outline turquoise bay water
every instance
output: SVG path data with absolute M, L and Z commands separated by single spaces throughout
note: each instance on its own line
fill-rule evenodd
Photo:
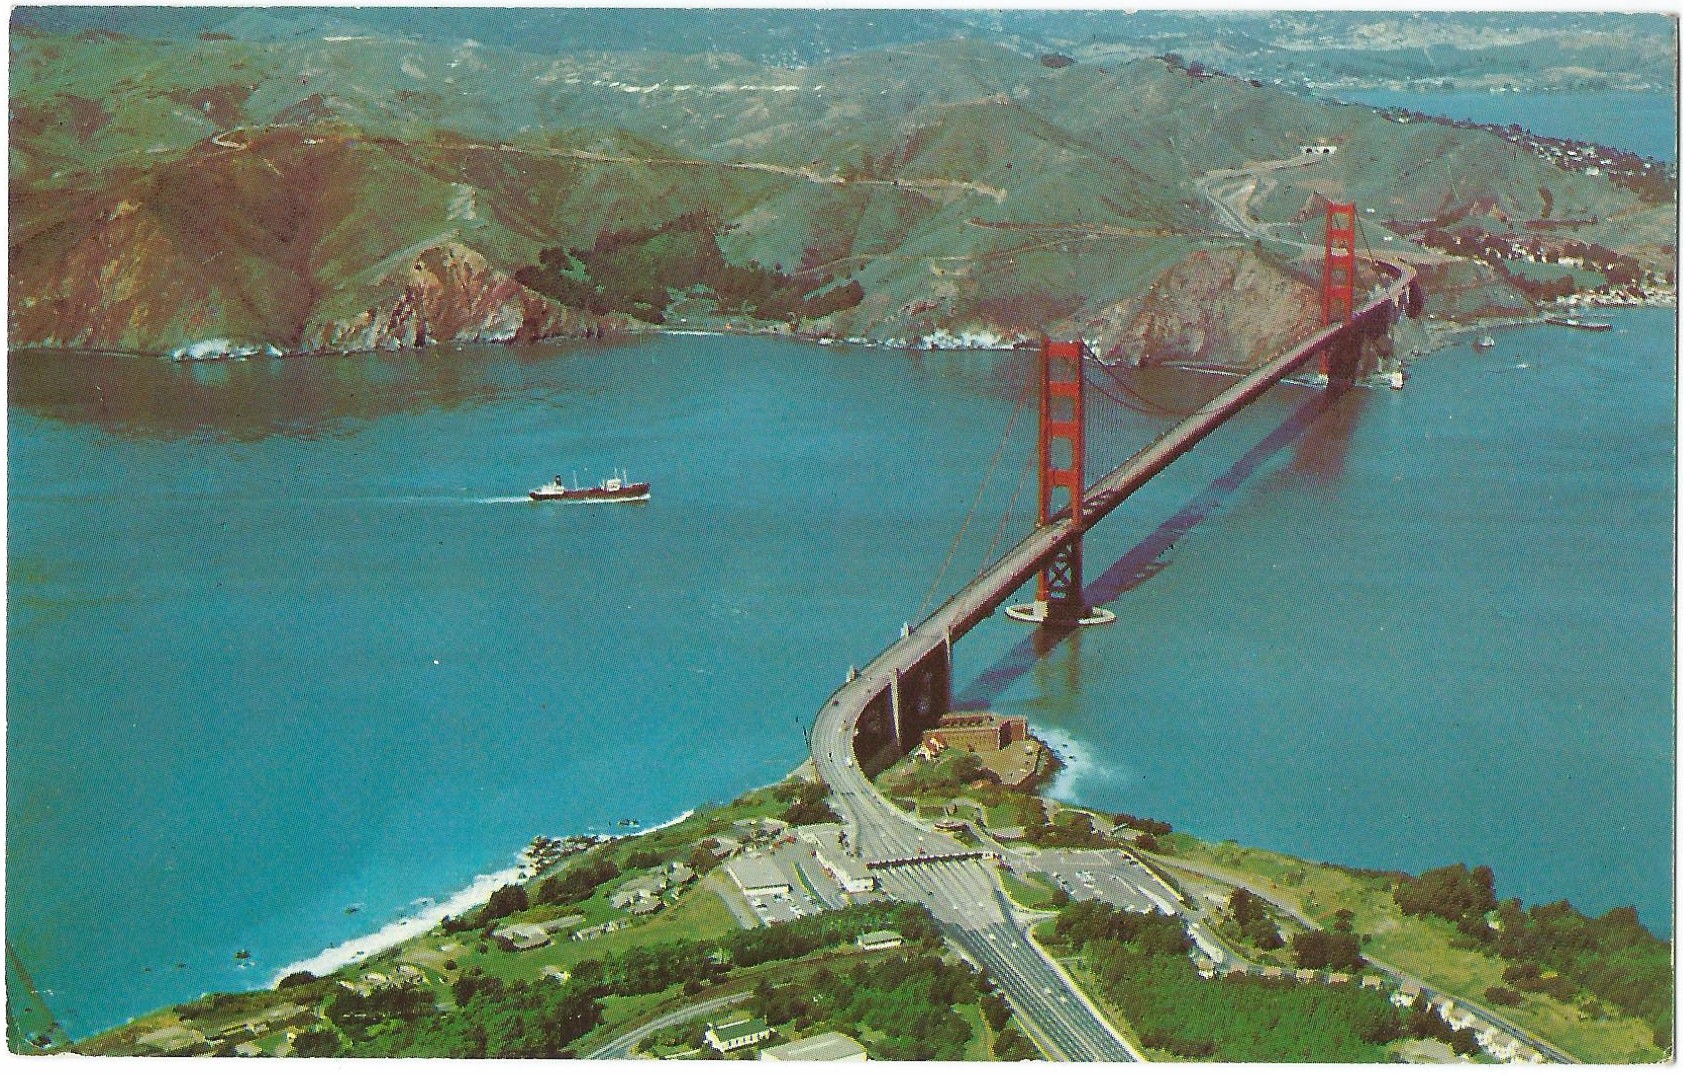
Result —
M 1485 91 L 1404 91 L 1339 89 L 1333 95 L 1339 99 L 1381 107 L 1405 107 L 1431 115 L 1486 124 L 1519 124 L 1539 135 L 1586 140 L 1671 163 L 1678 161 L 1676 93 L 1567 91 L 1555 93 L 1493 93 Z
M 77 355 L 16 354 L 9 365 L 7 934 L 61 1018 L 78 1035 L 202 991 L 264 985 L 278 968 L 376 928 L 511 862 L 529 837 L 656 821 L 782 776 L 803 758 L 803 726 L 836 683 L 918 614 L 1022 389 L 1028 357 L 1006 353 L 911 355 L 730 338 L 668 337 L 619 346 L 443 350 L 417 355 L 195 365 Z M 1315 415 L 1319 393 L 1285 386 L 1158 479 L 1088 540 L 1088 578 L 1150 576 L 1106 600 L 1122 620 L 1025 661 L 1021 627 L 991 620 L 958 647 L 960 695 L 1024 713 L 1076 758 L 1063 789 L 1091 803 L 1163 817 L 1188 830 L 1357 865 L 1419 869 L 1452 861 L 1492 863 L 1504 894 L 1569 899 L 1593 911 L 1632 901 L 1662 931 L 1671 917 L 1671 549 L 1675 431 L 1672 314 L 1629 310 L 1604 337 L 1538 328 L 1508 332 L 1489 354 L 1453 349 L 1422 362 L 1405 392 L 1352 392 Z M 532 505 L 522 493 L 555 471 L 598 477 L 618 465 L 655 484 L 647 506 Z M 941 591 L 981 563 L 1034 441 L 1025 412 Z M 1155 399 L 1182 406 L 1225 384 L 1205 375 L 1156 372 L 1136 384 Z M 1109 435 L 1116 456 L 1164 423 L 1124 412 Z

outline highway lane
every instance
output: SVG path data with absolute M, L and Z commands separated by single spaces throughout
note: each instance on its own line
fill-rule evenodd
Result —
M 957 851 L 961 845 L 888 803 L 864 774 L 853 754 L 853 736 L 859 719 L 871 702 L 893 691 L 896 678 L 979 623 L 1066 544 L 1104 516 L 1233 415 L 1356 324 L 1324 326 L 1295 347 L 1242 378 L 1098 481 L 1084 495 L 1084 523 L 1078 527 L 1067 515 L 1035 529 L 912 630 L 906 632 L 826 699 L 813 724 L 810 743 L 814 764 L 844 822 L 852 854 L 866 861 Z M 1128 1048 L 1032 944 L 1026 949 L 978 942 L 975 957 L 1006 986 L 1009 999 L 1048 1021 L 1044 1036 L 1060 1049 L 1075 1049 L 1069 1059 L 1109 1059 Z M 951 929 L 976 931 L 970 921 L 973 911 L 985 939 L 986 908 L 965 906 L 973 889 L 938 871 L 920 895 L 903 895 L 915 890 L 917 873 L 904 880 L 884 880 L 889 892 L 922 901 Z M 1388 303 L 1400 307 L 1414 280 L 1414 270 L 1404 263 L 1374 259 L 1394 277 L 1390 285 L 1358 307 L 1352 322 L 1382 315 Z M 1029 984 L 1049 972 L 1058 984 L 1041 986 L 1066 999 L 1046 1006 Z M 1011 922 L 996 876 L 986 873 L 1000 907 L 998 929 Z M 1027 936 L 1013 923 L 1009 928 L 1027 942 Z
M 1139 1059 L 1040 950 L 1010 914 L 994 867 L 972 859 L 887 868 L 877 872 L 887 894 L 928 907 L 950 940 L 986 970 L 1041 1043 L 1059 1060 L 1122 1060 Z M 851 720 L 842 719 L 844 707 L 855 716 L 887 681 L 880 669 L 869 669 L 837 693 L 852 692 L 857 705 L 827 704 L 815 725 L 812 740 L 815 765 L 831 789 L 833 803 L 847 824 L 851 849 L 861 859 L 890 859 L 965 850 L 955 839 L 925 827 L 886 800 L 851 760 Z

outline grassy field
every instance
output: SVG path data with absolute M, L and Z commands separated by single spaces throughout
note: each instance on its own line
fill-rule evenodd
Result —
M 1229 841 L 1211 845 L 1179 832 L 1164 842 L 1181 861 L 1211 867 L 1245 881 L 1250 890 L 1295 908 L 1324 928 L 1330 927 L 1337 909 L 1353 911 L 1355 931 L 1363 936 L 1363 953 L 1428 983 L 1432 988 L 1488 1006 L 1484 991 L 1503 984 L 1504 961 L 1454 944 L 1458 932 L 1442 920 L 1403 915 L 1390 895 L 1391 879 L 1312 863 L 1275 852 L 1242 847 Z M 1660 1061 L 1664 1055 L 1652 1045 L 1652 1031 L 1640 1020 L 1622 1017 L 1591 1018 L 1575 1006 L 1529 993 L 1520 1007 L 1488 1005 L 1521 1026 L 1589 1063 L 1635 1063 Z
M 1022 906 L 1033 909 L 1046 910 L 1054 906 L 1055 894 L 1058 890 L 1056 884 L 1042 874 L 1031 874 L 1026 877 L 1021 877 L 1013 873 L 1001 871 L 999 875 L 1007 894 L 1016 902 Z

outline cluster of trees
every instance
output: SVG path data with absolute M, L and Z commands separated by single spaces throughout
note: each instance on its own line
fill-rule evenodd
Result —
M 590 898 L 600 886 L 618 877 L 621 871 L 618 865 L 610 857 L 602 856 L 582 862 L 565 872 L 545 879 L 539 886 L 538 901 L 544 904 L 565 905 L 577 903 Z
M 775 791 L 779 799 L 790 804 L 780 817 L 791 825 L 803 825 L 839 822 L 840 818 L 825 801 L 828 791 L 826 785 L 818 781 L 789 781 L 777 786 Z
M 916 952 L 856 965 L 842 974 L 824 965 L 798 987 L 775 988 L 764 981 L 757 987 L 752 1007 L 771 1026 L 788 1026 L 803 1036 L 823 1024 L 843 1028 L 861 1028 L 870 1031 L 871 1051 L 874 1058 L 892 1060 L 960 1060 L 973 1036 L 972 1025 L 954 1011 L 954 1005 L 972 1003 L 993 995 L 986 975 L 964 963 L 950 963 L 931 952 Z
M 370 1057 L 534 1058 L 569 1056 L 568 1045 L 601 1023 L 600 985 L 589 981 L 506 981 L 474 970 L 452 984 L 455 1009 L 440 1010 L 431 991 L 417 986 L 390 986 L 372 991 L 366 998 L 350 992 L 338 994 L 327 1013 L 344 1035 L 343 1040 L 329 1028 L 318 1028 L 293 1042 L 300 1055 Z
M 1295 960 L 1300 968 L 1359 971 L 1366 963 L 1361 955 L 1359 938 L 1349 931 L 1328 931 L 1312 930 L 1295 933 L 1291 942 Z
M 1411 915 L 1435 915 L 1454 923 L 1470 944 L 1509 962 L 1502 998 L 1511 998 L 1517 991 L 1538 992 L 1569 1002 L 1582 988 L 1651 1025 L 1657 1047 L 1671 1048 L 1675 986 L 1670 946 L 1641 925 L 1634 907 L 1613 908 L 1598 918 L 1588 917 L 1565 900 L 1526 909 L 1518 899 L 1497 900 L 1493 871 L 1483 866 L 1470 870 L 1459 864 L 1431 870 L 1398 882 L 1392 893 L 1400 909 Z M 1494 1002 L 1515 1004 L 1516 1000 L 1491 997 Z M 1497 928 L 1489 921 L 1493 911 Z
M 1228 909 L 1235 928 L 1243 938 L 1260 949 L 1270 951 L 1282 947 L 1284 943 L 1266 902 L 1245 888 L 1238 888 L 1231 896 Z
M 511 914 L 527 910 L 531 904 L 525 888 L 517 883 L 500 887 L 494 891 L 488 901 L 473 914 L 464 914 L 456 917 L 446 916 L 440 924 L 446 933 L 456 933 L 479 929 L 490 929 L 499 920 Z
M 1159 837 L 1168 835 L 1174 831 L 1172 825 L 1166 822 L 1150 818 L 1136 816 L 1128 813 L 1116 813 L 1114 817 L 1115 823 L 1148 835 Z
M 1410 1014 L 1399 1012 L 1382 991 L 1241 976 L 1202 979 L 1186 956 L 1191 945 L 1177 917 L 1117 910 L 1096 901 L 1074 902 L 1058 914 L 1054 936 L 1058 943 L 1084 952 L 1100 989 L 1119 1007 L 1147 1046 L 1186 1058 L 1231 1061 L 1373 1062 L 1385 1059 L 1384 1045 L 1413 1033 Z M 1237 900 L 1247 922 L 1257 921 L 1257 898 L 1248 892 Z M 1332 946 L 1357 940 L 1347 928 L 1320 934 Z M 1441 1017 L 1432 1012 L 1420 1015 L 1420 1026 Z
M 788 322 L 820 318 L 860 304 L 865 292 L 855 279 L 834 287 L 834 276 L 824 275 L 816 279 L 784 273 L 779 266 L 768 268 L 754 261 L 743 267 L 727 262 L 717 241 L 723 227 L 716 213 L 697 209 L 658 226 L 603 231 L 591 247 L 553 247 L 540 250 L 539 263 L 516 271 L 519 283 L 568 305 L 600 315 L 620 311 L 654 324 L 661 324 L 672 292 L 701 286 L 715 293 L 720 311 Z
M 1117 909 L 1096 899 L 1070 903 L 1061 910 L 1054 925 L 1054 937 L 1058 943 L 1077 950 L 1098 940 L 1125 944 L 1144 954 L 1183 956 L 1192 947 L 1179 918 L 1155 912 L 1143 913 Z
M 454 1009 L 440 1010 L 433 990 L 414 984 L 384 986 L 364 995 L 348 991 L 335 994 L 325 1013 L 333 1025 L 312 1031 L 305 1049 L 318 1056 L 551 1057 L 567 1055 L 568 1045 L 601 1023 L 602 997 L 655 994 L 681 982 L 693 994 L 706 982 L 721 980 L 730 969 L 797 957 L 848 941 L 862 932 L 892 927 L 921 947 L 903 959 L 918 970 L 914 989 L 931 998 L 965 995 L 973 1001 L 977 988 L 949 975 L 942 978 L 922 962 L 940 935 L 927 911 L 919 905 L 884 903 L 832 912 L 752 931 L 739 931 L 717 941 L 681 941 L 633 947 L 574 965 L 568 982 L 504 980 L 473 967 L 450 985 Z M 916 1036 L 937 1043 L 945 1040 L 932 1024 L 915 1026 Z M 898 989 L 896 971 L 871 986 Z M 968 1040 L 969 1026 L 959 1019 L 965 1035 L 958 1049 Z M 920 1047 L 906 1043 L 909 1055 Z
M 1497 908 L 1493 870 L 1482 865 L 1469 870 L 1463 863 L 1427 870 L 1418 877 L 1399 881 L 1393 889 L 1393 898 L 1402 912 L 1411 915 L 1434 915 L 1450 921 L 1464 934 L 1482 940 L 1492 935 L 1485 916 Z
M 1405 1035 L 1404 1019 L 1382 992 L 1349 986 L 1314 985 L 1244 976 L 1200 978 L 1186 956 L 1144 951 L 1139 945 L 1102 940 L 1089 944 L 1086 952 L 1100 987 L 1136 1029 L 1144 1045 L 1187 1058 L 1235 1062 L 1376 1062 L 1386 1059 L 1385 1045 Z
M 1054 847 L 1103 848 L 1113 846 L 1111 841 L 1093 830 L 1085 817 L 1081 815 L 1072 815 L 1061 823 L 1042 821 L 1024 827 L 1024 838 L 1038 846 Z
M 1557 996 L 1579 986 L 1652 1026 L 1657 1047 L 1671 1047 L 1675 982 L 1671 968 L 1671 948 L 1641 924 L 1633 907 L 1613 908 L 1598 918 L 1589 918 L 1565 900 L 1525 909 L 1516 898 L 1499 905 L 1496 918 L 1501 927 L 1489 941 L 1489 948 L 1512 963 L 1505 975 L 1516 989 L 1547 992 Z M 1553 977 L 1543 974 L 1544 967 L 1554 972 Z
M 706 983 L 721 980 L 730 970 L 803 957 L 821 949 L 852 942 L 860 933 L 889 928 L 900 932 L 911 944 L 927 946 L 938 942 L 939 933 L 923 906 L 898 903 L 879 903 L 828 912 L 754 930 L 737 931 L 715 940 L 681 940 L 633 947 L 579 963 L 573 969 L 573 981 L 594 981 L 604 993 L 632 996 L 658 992 L 680 983 L 693 993 Z

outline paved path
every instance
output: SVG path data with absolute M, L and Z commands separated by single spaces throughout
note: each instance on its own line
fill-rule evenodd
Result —
M 657 1031 L 684 1024 L 707 1013 L 741 1003 L 752 996 L 752 992 L 740 992 L 693 1004 L 639 1026 L 588 1054 L 584 1059 L 627 1059 L 641 1041 Z
M 1470 1012 L 1558 1063 L 1584 1063 L 1579 1058 L 1519 1027 L 1506 1018 L 1471 1000 L 1427 985 L 1419 976 L 1364 954 L 1364 959 L 1375 968 L 1403 983 L 1421 989 L 1423 993 L 1454 1001 L 1457 1006 Z M 1307 928 L 1318 929 L 1323 928 L 1289 897 L 1270 891 L 1265 882 L 1232 874 L 1218 868 L 1158 854 L 1155 860 L 1167 866 L 1238 887 L 1244 887 Z

